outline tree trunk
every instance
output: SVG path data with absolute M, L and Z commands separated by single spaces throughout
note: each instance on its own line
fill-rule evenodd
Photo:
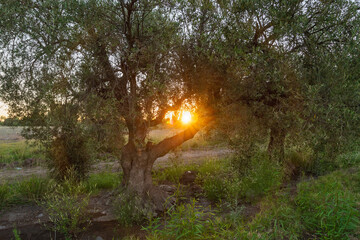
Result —
M 123 171 L 123 184 L 129 188 L 136 193 L 142 196 L 148 192 L 152 186 L 152 179 L 151 174 L 152 168 L 154 161 L 150 157 L 149 151 L 137 149 L 134 144 L 128 143 L 124 148 L 122 154 L 121 163 Z
M 267 150 L 270 158 L 273 159 L 278 159 L 279 162 L 283 162 L 284 160 L 284 146 L 285 142 L 286 132 L 285 130 L 281 128 L 280 128 L 275 127 L 271 128 L 270 136 L 270 140 L 268 145 L 268 149 Z
M 130 141 L 123 148 L 121 160 L 121 164 L 123 171 L 123 185 L 130 191 L 135 193 L 143 198 L 143 199 L 148 198 L 152 201 L 156 209 L 160 211 L 164 210 L 163 204 L 165 203 L 167 196 L 166 192 L 162 191 L 157 187 L 154 186 L 152 182 L 152 176 L 151 174 L 153 165 L 156 159 L 163 156 L 173 149 L 180 145 L 184 142 L 194 137 L 195 134 L 199 131 L 203 124 L 196 124 L 189 127 L 185 130 L 172 137 L 167 138 L 155 145 L 148 143 L 146 147 L 136 146 L 135 141 Z

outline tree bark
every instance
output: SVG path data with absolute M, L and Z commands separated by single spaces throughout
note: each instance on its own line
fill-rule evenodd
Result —
M 284 146 L 285 142 L 286 132 L 284 129 L 276 127 L 272 127 L 270 131 L 270 139 L 267 150 L 270 158 L 273 159 L 278 159 L 279 162 L 283 162 L 284 160 Z

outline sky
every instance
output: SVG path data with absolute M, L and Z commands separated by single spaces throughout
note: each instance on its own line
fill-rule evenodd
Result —
M 7 109 L 6 105 L 2 102 L 0 100 L 0 116 L 7 116 Z

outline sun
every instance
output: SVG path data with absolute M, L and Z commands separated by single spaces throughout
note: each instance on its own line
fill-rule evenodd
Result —
M 191 122 L 192 117 L 190 112 L 188 111 L 182 111 L 181 116 L 181 120 L 183 124 L 189 124 L 187 123 Z

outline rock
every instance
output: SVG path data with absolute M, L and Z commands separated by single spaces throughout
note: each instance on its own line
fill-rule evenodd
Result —
M 203 192 L 202 188 L 198 185 L 195 184 L 193 185 L 189 188 L 189 190 L 191 194 L 192 195 L 194 196 L 199 194 Z
M 41 214 L 38 215 L 37 218 L 41 218 L 45 215 L 41 213 Z
M 176 190 L 176 188 L 172 186 L 168 185 L 159 185 L 159 187 L 160 189 L 169 193 L 174 193 Z
M 184 185 L 188 185 L 193 184 L 196 178 L 198 172 L 196 171 L 187 171 L 181 176 L 180 181 L 180 183 Z
M 94 239 L 97 240 L 102 240 L 104 239 L 100 236 L 98 236 Z

